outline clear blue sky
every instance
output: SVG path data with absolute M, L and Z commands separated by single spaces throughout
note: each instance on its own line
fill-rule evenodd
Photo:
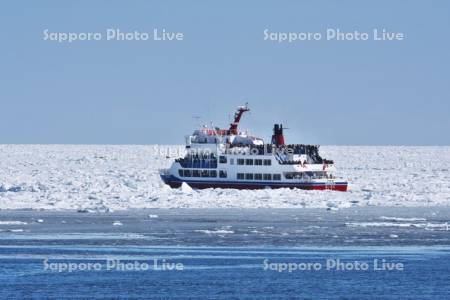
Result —
M 273 123 L 280 122 L 290 129 L 286 132 L 287 142 L 353 145 L 450 145 L 450 1 L 290 1 L 140 1 L 9 1 L 0 3 L 0 119 L 0 143 L 149 144 L 157 143 L 181 144 L 197 123 L 192 116 L 201 115 L 204 121 L 226 126 L 236 106 L 248 101 L 253 112 L 242 121 L 242 127 L 265 137 L 270 136 Z M 345 31 L 370 31 L 374 28 L 384 28 L 405 33 L 407 40 L 394 42 L 357 42 L 315 41 L 279 44 L 262 40 L 266 27 L 272 31 L 323 31 L 327 28 L 339 28 Z M 131 42 L 94 41 L 59 44 L 43 40 L 43 29 L 55 32 L 102 32 L 111 27 L 126 30 L 152 31 L 154 27 L 183 32 L 186 38 L 180 42 L 135 41 Z

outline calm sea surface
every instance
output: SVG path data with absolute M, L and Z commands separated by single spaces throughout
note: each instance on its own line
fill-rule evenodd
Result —
M 0 211 L 0 298 L 207 298 L 222 299 L 245 298 L 370 299 L 450 299 L 450 249 L 450 208 L 378 208 L 371 208 L 328 211 L 319 209 L 273 210 L 256 209 L 252 210 L 146 210 L 99 214 L 68 212 Z

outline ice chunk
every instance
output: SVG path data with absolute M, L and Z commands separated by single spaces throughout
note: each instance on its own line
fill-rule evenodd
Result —
M 181 190 L 185 193 L 192 193 L 193 189 L 185 182 L 183 182 L 181 186 Z

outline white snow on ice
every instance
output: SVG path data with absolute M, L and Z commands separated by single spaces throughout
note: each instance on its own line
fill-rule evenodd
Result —
M 27 223 L 28 222 L 18 221 L 0 221 L 0 225 L 26 225 Z
M 407 218 L 395 217 L 391 217 L 381 216 L 380 219 L 388 221 L 399 222 L 407 222 L 422 221 L 426 221 L 426 219 L 424 218 Z
M 217 230 L 195 230 L 195 232 L 204 233 L 209 235 L 212 234 L 218 234 L 216 235 L 225 234 L 232 234 L 235 232 L 231 230 L 219 229 L 215 229 Z
M 348 227 L 390 227 L 405 228 L 412 227 L 429 229 L 430 228 L 435 228 L 444 230 L 448 231 L 450 227 L 448 223 L 449 222 L 441 223 L 428 223 L 430 222 L 422 223 L 408 223 L 388 222 L 349 222 L 344 224 Z
M 335 160 L 340 175 L 350 181 L 349 192 L 292 190 L 288 189 L 241 190 L 221 189 L 193 190 L 185 185 L 179 189 L 172 189 L 162 183 L 159 177 L 158 168 L 167 168 L 182 150 L 183 146 L 89 145 L 0 145 L 0 209 L 75 209 L 81 211 L 107 211 L 134 208 L 220 208 L 227 207 L 258 208 L 285 208 L 302 207 L 343 208 L 353 206 L 448 206 L 450 202 L 450 147 L 321 146 L 320 150 L 323 157 Z

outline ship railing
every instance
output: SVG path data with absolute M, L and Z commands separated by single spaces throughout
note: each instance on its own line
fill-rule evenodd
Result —
M 304 172 L 285 172 L 283 173 L 285 178 L 291 180 L 301 180 L 322 179 L 327 179 L 327 181 L 333 180 L 331 181 L 335 182 L 334 181 L 331 176 L 327 174 L 323 171 L 308 171 Z
M 294 154 L 300 155 L 304 154 L 313 157 L 319 157 L 319 146 L 315 145 L 295 144 L 289 144 L 285 145 L 277 146 L 273 144 L 257 145 L 239 144 L 228 144 L 226 151 L 231 153 L 235 153 L 232 151 L 241 152 L 248 152 L 253 155 L 265 155 L 277 153 Z
M 323 164 L 330 165 L 334 164 L 334 161 L 332 160 L 325 160 L 327 159 L 317 160 L 312 159 L 303 163 L 306 164 Z M 280 164 L 285 165 L 296 165 L 301 164 L 301 161 L 291 160 L 282 160 L 284 161 L 278 160 Z

